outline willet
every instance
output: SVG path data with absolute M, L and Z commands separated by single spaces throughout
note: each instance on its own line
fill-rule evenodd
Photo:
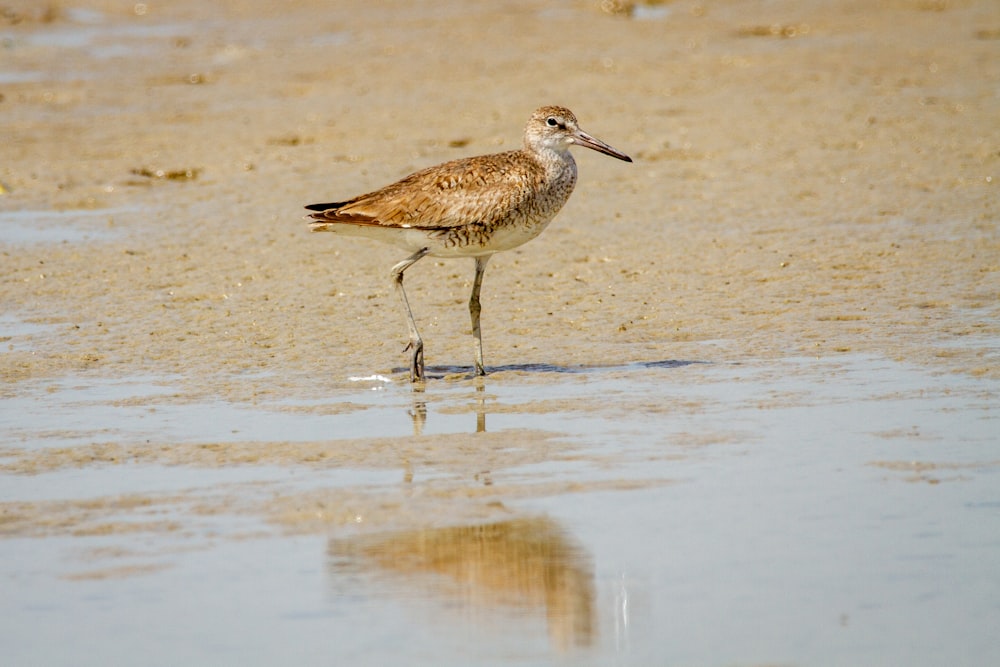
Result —
M 403 287 L 403 272 L 423 257 L 469 257 L 475 259 L 475 273 L 469 305 L 475 346 L 475 375 L 485 375 L 480 322 L 480 293 L 485 266 L 492 254 L 518 247 L 540 234 L 569 198 L 577 179 L 577 166 L 568 148 L 573 145 L 583 146 L 627 162 L 632 158 L 581 130 L 574 114 L 562 106 L 544 106 L 534 111 L 526 126 L 521 150 L 455 160 L 422 170 L 379 190 L 340 202 L 308 205 L 311 230 L 372 238 L 405 248 L 413 253 L 392 268 L 391 278 L 406 313 L 409 331 L 410 381 L 424 380 L 423 344 Z

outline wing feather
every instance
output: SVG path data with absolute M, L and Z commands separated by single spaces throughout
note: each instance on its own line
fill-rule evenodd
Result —
M 307 209 L 314 211 L 309 217 L 318 222 L 424 229 L 446 229 L 476 223 L 488 225 L 506 217 L 510 211 L 525 207 L 536 194 L 545 177 L 543 168 L 519 150 L 495 155 L 459 159 L 416 172 L 393 184 L 343 202 L 309 205 Z

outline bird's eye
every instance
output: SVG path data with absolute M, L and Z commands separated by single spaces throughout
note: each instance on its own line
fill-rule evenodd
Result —
M 549 117 L 546 122 L 548 126 L 552 127 L 556 127 L 559 124 L 556 118 L 552 117 Z

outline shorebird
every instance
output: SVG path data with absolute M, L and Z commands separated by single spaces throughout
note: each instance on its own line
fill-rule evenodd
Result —
M 413 173 L 399 181 L 375 191 L 345 201 L 307 205 L 310 230 L 371 238 L 405 248 L 413 253 L 390 269 L 392 282 L 405 311 L 409 330 L 410 378 L 413 383 L 425 378 L 423 345 L 403 285 L 403 272 L 425 256 L 447 258 L 466 257 L 475 259 L 475 272 L 469 304 L 475 348 L 475 375 L 485 375 L 480 322 L 480 293 L 485 266 L 493 254 L 520 246 L 540 234 L 567 201 L 577 181 L 577 166 L 568 148 L 577 144 L 630 163 L 632 158 L 581 130 L 574 114 L 562 106 L 543 106 L 535 111 L 526 124 L 522 149 L 454 160 Z

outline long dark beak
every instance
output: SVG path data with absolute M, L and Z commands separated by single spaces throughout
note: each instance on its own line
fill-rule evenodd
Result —
M 580 130 L 576 130 L 573 134 L 573 143 L 580 145 L 621 160 L 632 163 L 632 159 L 628 156 L 602 141 Z

